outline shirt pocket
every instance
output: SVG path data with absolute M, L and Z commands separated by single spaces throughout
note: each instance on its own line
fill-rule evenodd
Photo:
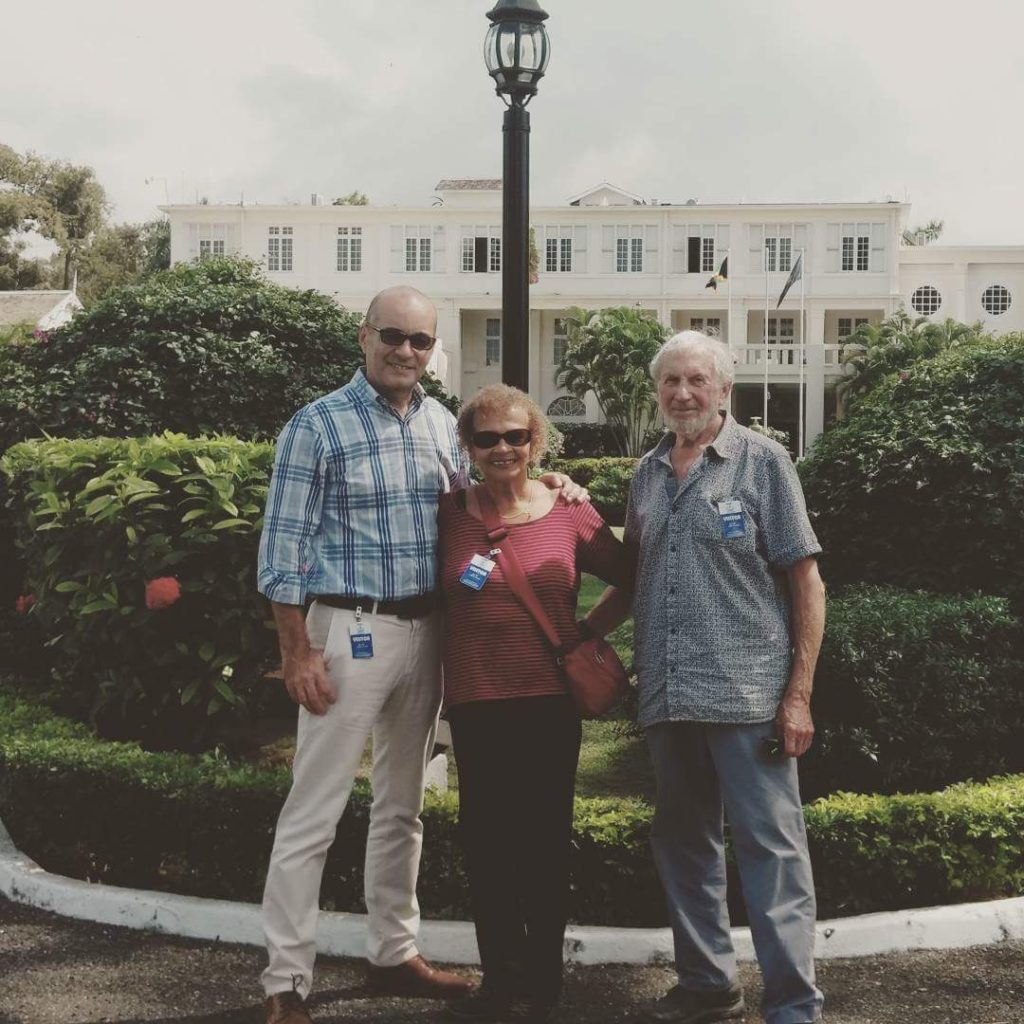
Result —
M 693 511 L 693 532 L 695 537 L 703 543 L 717 547 L 721 546 L 727 550 L 752 551 L 756 545 L 757 526 L 747 502 L 740 499 L 743 529 L 741 533 L 734 528 L 726 529 L 727 520 L 719 512 L 719 503 L 736 500 L 729 495 L 712 497 L 699 496 Z

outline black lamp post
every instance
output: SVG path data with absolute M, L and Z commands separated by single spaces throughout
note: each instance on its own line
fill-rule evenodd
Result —
M 496 91 L 506 104 L 504 119 L 502 273 L 502 380 L 528 393 L 529 325 L 528 261 L 529 213 L 529 114 L 525 109 L 546 69 L 549 56 L 549 42 L 543 23 L 548 16 L 535 0 L 498 0 L 487 16 L 492 23 L 485 38 L 485 59 L 488 70 L 496 84 Z

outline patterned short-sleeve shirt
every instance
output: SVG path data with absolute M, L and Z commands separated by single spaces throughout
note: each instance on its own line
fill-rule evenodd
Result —
M 639 547 L 639 561 L 634 602 L 635 635 L 634 664 L 639 680 L 641 727 L 667 721 L 749 723 L 773 719 L 787 681 L 791 662 L 790 601 L 785 569 L 821 550 L 808 519 L 801 488 L 789 454 L 777 443 L 740 425 L 728 415 L 718 436 L 680 483 L 674 478 L 670 457 L 675 438 L 671 433 L 641 459 L 632 482 L 626 524 L 626 539 Z

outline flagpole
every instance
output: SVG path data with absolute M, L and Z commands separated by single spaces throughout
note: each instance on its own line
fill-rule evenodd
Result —
M 768 385 L 769 378 L 768 361 L 769 352 L 768 345 L 769 292 L 768 257 L 768 241 L 766 237 L 763 259 L 765 278 L 765 308 L 763 330 L 763 360 L 764 364 L 763 383 L 763 426 L 768 427 L 768 402 L 769 398 Z
M 798 459 L 802 459 L 804 455 L 804 428 L 806 401 L 805 386 L 806 325 L 805 320 L 805 291 L 806 267 L 802 264 L 805 257 L 805 251 L 802 247 L 800 256 L 801 266 L 800 281 L 801 285 L 800 304 L 800 349 L 798 405 Z
M 727 279 L 727 311 L 726 336 L 724 340 L 730 347 L 734 344 L 731 334 L 732 325 L 731 320 L 732 292 L 732 272 L 731 269 Z M 727 249 L 727 261 L 731 268 L 731 249 Z

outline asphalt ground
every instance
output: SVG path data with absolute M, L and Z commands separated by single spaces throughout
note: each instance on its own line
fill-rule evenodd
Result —
M 259 978 L 264 952 L 252 947 L 189 940 L 76 921 L 0 899 L 0 1023 L 11 1024 L 262 1024 Z M 819 962 L 819 983 L 825 992 L 827 1024 L 1024 1024 L 1024 942 L 1010 942 L 962 950 L 918 952 Z M 674 974 L 668 966 L 570 966 L 565 995 L 557 1020 L 566 1024 L 608 1024 L 634 1020 L 639 1008 L 674 984 Z M 426 1024 L 439 1019 L 439 1004 L 420 1000 L 372 998 L 365 991 L 362 961 L 324 958 L 318 963 L 316 989 L 310 1003 L 316 1024 Z M 756 967 L 745 963 L 740 970 L 749 1008 L 746 1021 L 758 1022 L 759 980 Z

